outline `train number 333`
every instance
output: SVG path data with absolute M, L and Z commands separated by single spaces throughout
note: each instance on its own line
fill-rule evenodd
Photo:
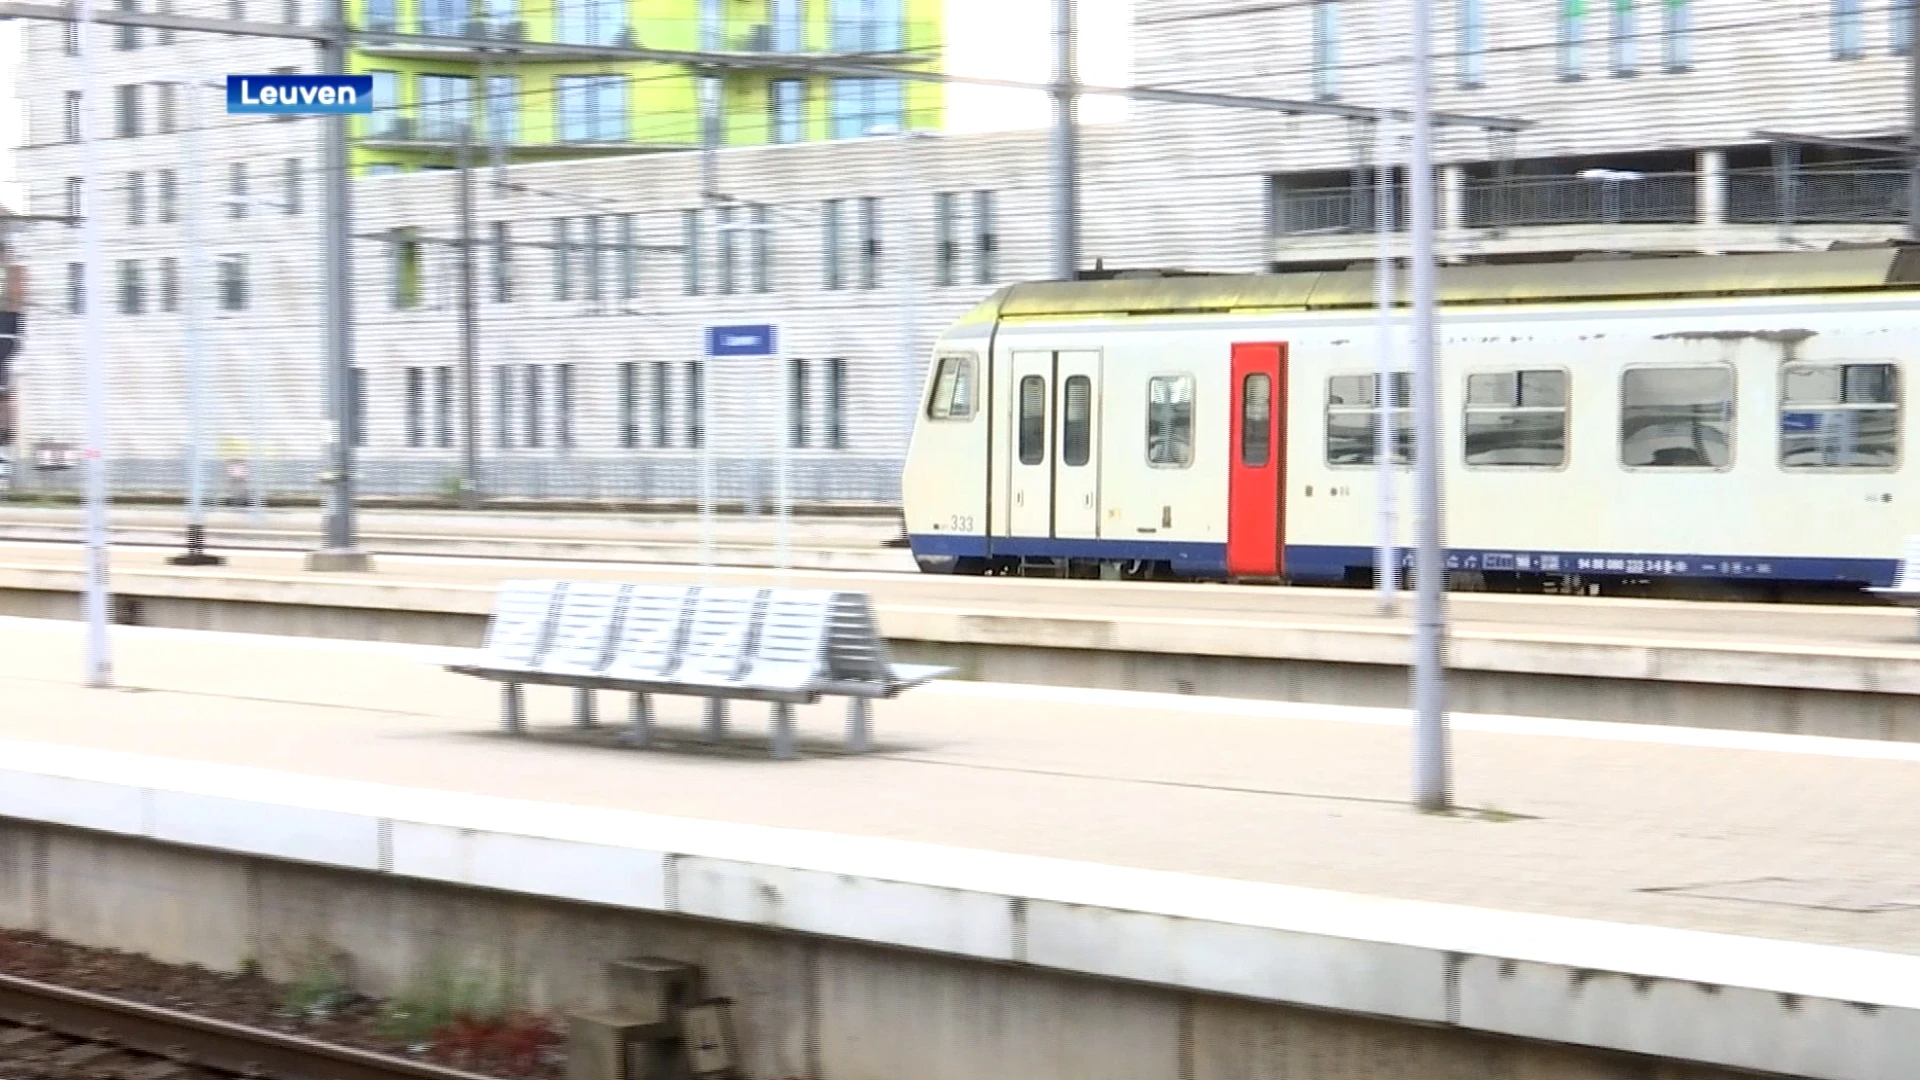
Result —
M 974 521 L 973 516 L 955 515 L 950 518 L 950 527 L 953 531 L 968 532 L 974 530 Z

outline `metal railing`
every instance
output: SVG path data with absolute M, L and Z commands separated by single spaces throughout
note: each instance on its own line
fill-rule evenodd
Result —
M 1476 228 L 1636 223 L 1688 223 L 1698 220 L 1697 177 L 1692 173 L 1637 174 L 1631 179 L 1593 179 L 1577 176 L 1523 177 L 1506 180 L 1472 180 L 1465 185 L 1465 226 Z
M 1908 212 L 1908 177 L 1904 171 L 1892 169 L 1852 170 L 1760 168 L 1728 171 L 1727 178 L 1727 221 L 1738 223 L 1887 224 L 1904 222 Z

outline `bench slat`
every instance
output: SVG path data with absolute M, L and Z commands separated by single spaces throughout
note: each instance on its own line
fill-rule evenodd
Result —
M 834 594 L 825 590 L 774 589 L 767 599 L 755 652 L 745 676 L 745 684 L 762 689 L 802 689 L 813 685 L 826 675 L 825 665 L 829 626 Z
M 663 679 L 676 667 L 685 637 L 690 593 L 698 591 L 681 586 L 633 585 L 629 591 L 617 644 L 604 674 L 609 678 L 648 681 Z
M 552 579 L 519 579 L 502 582 L 488 626 L 487 636 L 474 666 L 506 671 L 535 670 L 548 646 L 558 606 L 568 583 Z
M 755 624 L 763 603 L 765 590 L 740 587 L 712 587 L 701 589 L 695 604 L 683 651 L 674 673 L 674 679 L 690 686 L 732 687 L 738 685 L 752 642 Z
M 622 602 L 630 586 L 617 582 L 582 581 L 569 583 L 556 620 L 552 640 L 541 662 L 541 670 L 550 674 L 590 676 L 599 673 L 606 664 Z

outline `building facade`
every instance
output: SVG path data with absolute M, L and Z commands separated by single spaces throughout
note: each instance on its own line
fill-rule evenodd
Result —
M 698 153 L 511 162 L 473 172 L 474 381 L 463 349 L 458 174 L 436 170 L 364 178 L 354 184 L 354 434 L 366 491 L 426 496 L 451 491 L 459 476 L 465 417 L 473 415 L 485 491 L 500 496 L 685 501 L 710 457 L 727 500 L 764 498 L 783 452 L 802 500 L 883 503 L 895 497 L 899 456 L 928 350 L 943 325 L 1005 283 L 1048 274 L 1051 194 L 1046 132 L 970 135 L 900 134 L 786 144 L 743 138 L 716 154 L 719 200 L 706 197 Z M 1778 135 L 1845 141 L 1892 137 L 1905 123 L 1907 5 L 1867 9 L 1844 0 L 1783 0 L 1759 12 L 1728 0 L 1544 4 L 1521 0 L 1460 0 L 1440 6 L 1437 108 L 1527 121 L 1512 137 L 1450 127 L 1437 138 L 1443 257 L 1455 262 L 1806 248 L 1900 237 L 1907 203 L 1904 164 L 1884 155 L 1789 144 Z M 178 489 L 187 428 L 185 296 L 200 283 L 214 460 L 248 458 L 275 490 L 312 492 L 322 442 L 318 222 L 310 192 L 313 125 L 299 121 L 216 126 L 192 156 L 177 125 L 101 143 L 102 176 L 116 178 L 91 204 L 102 225 L 116 482 L 126 488 Z M 1127 124 L 1086 130 L 1082 154 L 1083 268 L 1150 267 L 1227 272 L 1344 265 L 1373 257 L 1372 124 L 1326 117 L 1137 102 Z M 1253 6 L 1233 0 L 1136 0 L 1134 42 L 1140 84 L 1368 105 L 1403 103 L 1403 4 L 1365 0 Z M 22 442 L 58 447 L 78 440 L 78 229 L 43 223 L 22 236 L 34 281 L 69 286 L 34 293 L 35 332 L 17 363 Z M 57 25 L 34 25 L 23 86 L 38 139 L 58 120 L 76 74 Z M 75 148 L 56 139 L 21 152 L 37 211 L 70 196 Z M 703 356 L 708 327 L 775 324 L 778 358 L 739 362 Z M 182 211 L 185 176 L 202 178 L 202 264 L 195 273 Z M 100 63 L 103 85 L 152 74 L 111 49 Z M 45 488 L 74 477 L 53 470 L 21 478 Z M 1403 228 L 1403 189 L 1390 219 Z

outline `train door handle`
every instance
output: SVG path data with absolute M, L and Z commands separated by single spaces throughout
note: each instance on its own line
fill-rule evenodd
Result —
M 1024 491 L 1016 491 L 1016 505 L 1024 506 Z
M 1089 493 L 1084 498 L 1083 505 L 1088 508 L 1092 508 L 1093 504 L 1093 496 Z

